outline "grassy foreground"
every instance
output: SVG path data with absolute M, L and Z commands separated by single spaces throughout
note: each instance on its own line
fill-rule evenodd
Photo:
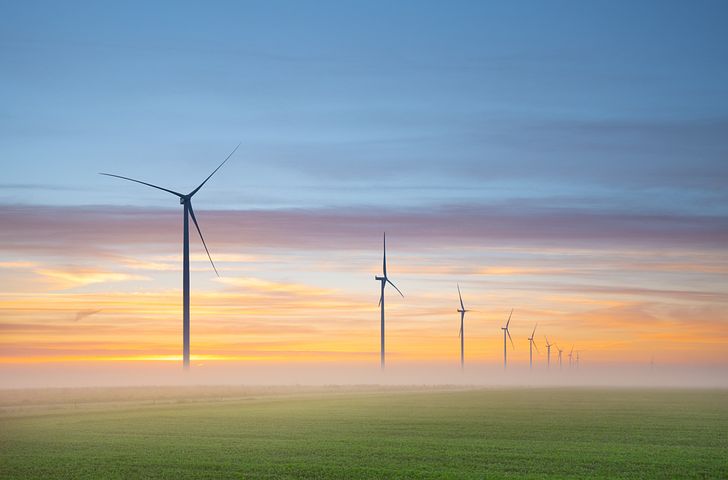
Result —
M 119 402 L 122 390 L 95 396 L 94 403 L 80 403 L 66 392 L 0 395 L 0 478 L 119 478 L 507 478 L 728 478 L 728 391 L 715 390 L 499 389 L 366 389 L 230 390 L 210 395 L 209 391 L 140 395 L 137 390 L 131 401 Z M 41 403 L 59 397 L 63 400 L 50 406 Z

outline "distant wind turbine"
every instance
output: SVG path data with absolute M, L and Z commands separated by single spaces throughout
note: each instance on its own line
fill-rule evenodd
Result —
M 403 298 L 404 296 L 402 293 L 387 276 L 386 251 L 386 231 L 383 238 L 383 276 L 375 276 L 376 280 L 381 282 L 381 293 L 379 302 L 379 306 L 381 307 L 381 330 L 380 360 L 380 364 L 382 371 L 385 367 L 385 297 L 384 293 L 386 284 L 389 283 Z
M 555 345 L 558 351 L 559 370 L 562 370 L 562 354 L 563 350 L 558 347 L 558 345 Z
M 570 353 L 568 354 L 569 362 L 569 368 L 572 368 L 573 364 L 572 359 L 574 351 L 574 347 L 573 344 Z
M 576 369 L 579 369 L 579 361 L 580 351 L 576 351 Z
M 189 258 L 189 217 L 191 217 L 197 230 L 212 266 L 219 278 L 219 274 L 210 255 L 194 213 L 191 202 L 192 198 L 202 187 L 227 161 L 235 152 L 240 147 L 239 143 L 235 148 L 217 168 L 196 188 L 186 195 L 172 190 L 138 180 L 131 178 L 113 174 L 105 173 L 99 173 L 101 175 L 118 178 L 141 184 L 160 190 L 164 191 L 179 197 L 179 201 L 183 206 L 183 365 L 185 369 L 189 369 L 190 361 L 190 281 Z
M 460 328 L 459 332 L 461 352 L 460 358 L 461 362 L 461 369 L 464 369 L 464 319 L 465 313 L 469 311 L 465 309 L 459 287 L 459 284 L 457 285 L 460 303 L 460 309 L 456 310 L 460 313 Z
M 509 331 L 509 325 L 513 311 L 513 308 L 510 313 L 505 327 L 501 327 L 504 333 L 504 370 L 508 369 L 507 368 L 507 348 L 506 335 L 511 343 L 514 349 L 514 345 Z
M 550 344 L 547 337 L 545 337 L 547 350 L 547 368 L 551 369 L 550 368 L 550 352 L 552 344 Z
M 537 323 L 534 327 L 532 334 L 528 339 L 529 341 L 529 364 L 531 371 L 532 369 L 532 353 L 533 347 L 536 347 L 537 353 L 541 353 L 538 350 L 536 343 L 535 345 L 534 337 L 537 326 Z

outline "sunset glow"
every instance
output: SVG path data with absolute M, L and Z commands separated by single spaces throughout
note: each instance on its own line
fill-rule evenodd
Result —
M 390 298 L 388 340 L 392 361 L 455 363 L 458 357 L 456 281 L 460 283 L 470 309 L 466 325 L 468 358 L 473 362 L 498 363 L 501 353 L 500 327 L 511 307 L 515 308 L 512 330 L 518 344 L 511 358 L 519 364 L 529 360 L 525 339 L 535 323 L 539 324 L 537 341 L 543 346 L 545 335 L 566 349 L 576 344 L 586 363 L 658 362 L 672 364 L 720 364 L 726 362 L 725 283 L 728 258 L 708 236 L 693 248 L 681 244 L 649 247 L 649 238 L 625 238 L 611 247 L 583 239 L 577 224 L 559 246 L 541 243 L 526 224 L 514 233 L 501 231 L 496 239 L 487 236 L 487 221 L 482 224 L 483 235 L 452 230 L 450 215 L 428 217 L 431 238 L 409 234 L 384 214 L 380 224 L 390 232 L 390 268 L 406 293 L 406 299 Z M 137 215 L 112 210 L 65 207 L 59 211 L 69 225 L 49 225 L 46 208 L 23 209 L 22 222 L 15 208 L 5 207 L 0 220 L 6 226 L 1 243 L 11 248 L 0 268 L 4 288 L 0 300 L 3 314 L 0 363 L 9 364 L 58 362 L 179 361 L 180 327 L 179 258 L 170 253 L 179 248 L 176 212 L 156 211 L 154 224 L 136 222 Z M 378 289 L 372 278 L 380 266 L 379 236 L 366 219 L 349 216 L 345 230 L 340 221 L 316 222 L 315 233 L 307 226 L 313 213 L 289 214 L 288 232 L 279 231 L 275 222 L 256 221 L 257 238 L 250 241 L 244 213 L 203 212 L 208 240 L 213 245 L 221 277 L 216 279 L 198 244 L 193 259 L 193 360 L 220 362 L 376 362 L 378 351 Z M 306 241 L 320 233 L 321 243 L 315 246 Z M 655 244 L 667 241 L 657 232 Z

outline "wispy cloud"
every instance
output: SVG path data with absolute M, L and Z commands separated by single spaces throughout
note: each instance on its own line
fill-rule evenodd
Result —
M 84 309 L 86 310 L 81 310 L 76 313 L 75 317 L 75 321 L 77 322 L 81 320 L 83 320 L 102 311 L 101 309 Z
M 88 268 L 69 267 L 65 269 L 47 269 L 41 268 L 33 271 L 41 276 L 51 284 L 51 288 L 60 290 L 73 288 L 102 283 L 133 281 L 142 281 L 149 280 L 149 277 L 124 273 L 104 271 L 98 269 Z
M 431 209 L 383 210 L 337 209 L 251 211 L 205 211 L 205 234 L 212 244 L 225 246 L 317 249 L 330 248 L 348 250 L 367 247 L 385 230 L 392 232 L 402 244 L 425 246 L 493 246 L 586 247 L 643 246 L 666 248 L 719 248 L 728 243 L 728 217 L 602 211 L 577 208 L 551 208 L 532 205 L 482 205 L 472 204 Z M 0 234 L 1 251 L 54 254 L 63 252 L 67 255 L 110 254 L 118 246 L 145 245 L 147 250 L 162 252 L 160 245 L 178 244 L 179 216 L 177 211 L 153 209 L 98 207 L 54 207 L 6 206 L 0 208 L 0 221 L 6 226 Z
M 4 261 L 0 263 L 0 268 L 11 269 L 27 269 L 32 268 L 37 266 L 37 263 L 33 262 L 23 261 Z
M 251 277 L 221 277 L 216 280 L 226 285 L 236 287 L 236 289 L 244 289 L 250 292 L 261 292 L 266 294 L 279 295 L 288 295 L 325 296 L 331 295 L 332 291 L 303 284 L 275 282 Z

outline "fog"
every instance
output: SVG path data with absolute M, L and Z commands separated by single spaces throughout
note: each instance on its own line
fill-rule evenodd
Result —
M 560 371 L 557 365 L 549 369 L 541 365 L 529 372 L 528 365 L 512 365 L 504 372 L 503 367 L 492 364 L 471 364 L 462 372 L 458 365 L 427 363 L 391 363 L 383 373 L 377 365 L 358 363 L 341 364 L 321 363 L 262 364 L 250 363 L 213 362 L 193 365 L 186 373 L 178 362 L 109 362 L 101 364 L 13 364 L 0 367 L 0 389 L 35 388 L 129 386 L 248 385 L 252 386 L 291 385 L 452 385 L 534 387 L 565 386 L 666 387 L 715 388 L 728 388 L 728 368 L 724 365 L 652 365 L 646 364 L 581 365 L 578 369 L 565 366 Z

